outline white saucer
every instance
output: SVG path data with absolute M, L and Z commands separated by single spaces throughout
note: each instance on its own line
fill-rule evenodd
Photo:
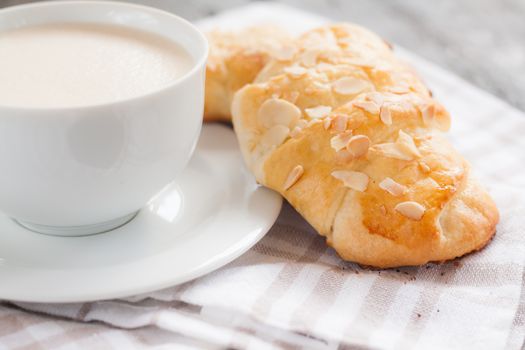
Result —
M 262 238 L 276 220 L 283 200 L 277 193 L 258 186 L 244 166 L 233 131 L 222 125 L 205 125 L 199 143 L 189 166 L 174 184 L 145 208 L 129 223 L 110 232 L 86 237 L 60 237 L 38 234 L 23 228 L 6 216 L 0 213 L 0 299 L 33 302 L 78 302 L 123 297 L 144 293 L 182 283 L 210 272 L 226 264 L 242 254 Z

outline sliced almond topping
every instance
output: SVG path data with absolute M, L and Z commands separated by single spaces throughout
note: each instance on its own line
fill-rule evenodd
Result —
M 345 77 L 335 81 L 332 85 L 333 89 L 336 93 L 344 95 L 354 95 L 359 93 L 368 89 L 370 85 L 369 82 L 359 79 L 351 77 Z
M 330 88 L 331 87 L 327 84 L 316 81 L 314 81 L 313 84 L 318 90 L 329 90 Z
M 288 67 L 284 68 L 284 72 L 291 76 L 293 78 L 298 78 L 306 74 L 307 72 L 307 71 L 304 67 L 296 66 L 290 66 L 292 67 Z
M 260 107 L 258 111 L 258 119 L 263 126 L 267 128 L 270 128 L 275 125 L 283 125 L 288 127 L 298 120 L 301 116 L 301 111 L 298 107 L 291 103 L 282 99 L 272 98 L 265 101 Z
M 343 114 L 338 114 L 333 120 L 333 130 L 336 132 L 342 132 L 346 131 L 347 126 L 348 122 L 348 116 Z
M 274 58 L 278 60 L 279 61 L 287 61 L 291 60 L 294 56 L 296 51 L 294 47 L 290 46 L 283 46 L 285 47 L 281 47 L 273 53 Z
M 327 72 L 320 72 L 314 68 L 319 65 L 319 64 L 314 67 L 308 68 L 307 73 L 309 77 L 316 80 L 327 81 L 328 79 L 327 75 L 325 73 Z M 325 84 L 329 89 L 330 87 L 330 85 L 326 84 Z
M 297 137 L 299 135 L 303 128 L 307 126 L 308 124 L 307 120 L 301 119 L 294 124 L 294 126 L 290 132 L 290 136 L 293 138 Z
M 393 110 L 397 111 L 401 113 L 411 113 L 414 109 L 413 105 L 409 102 L 405 100 L 399 100 L 389 104 L 389 107 L 391 111 Z
M 292 169 L 287 178 L 283 186 L 284 190 L 287 190 L 295 184 L 300 178 L 303 174 L 304 170 L 303 166 L 299 165 L 297 165 Z
M 400 149 L 396 143 L 385 143 L 381 144 L 377 144 L 370 148 L 386 157 L 391 158 L 408 161 L 413 159 L 412 155 L 408 155 Z
M 369 179 L 368 175 L 361 172 L 352 171 L 346 170 L 340 170 L 338 171 L 333 171 L 331 174 L 333 177 L 343 182 L 344 186 L 345 186 L 360 192 L 364 192 L 367 188 Z
M 368 93 L 367 98 L 368 100 L 374 102 L 376 105 L 381 106 L 383 105 L 384 101 L 384 99 L 381 93 L 377 92 L 373 92 L 369 94 Z
M 382 156 L 403 160 L 412 160 L 415 158 L 422 157 L 414 142 L 413 138 L 409 135 L 401 130 L 399 130 L 398 138 L 395 143 L 386 143 L 374 145 L 373 149 L 378 152 L 384 155 Z
M 386 125 L 391 125 L 392 123 L 392 118 L 390 110 L 385 106 L 382 106 L 380 110 L 380 120 Z
M 337 135 L 331 138 L 330 142 L 331 146 L 336 152 L 341 150 L 347 146 L 352 137 L 352 133 L 351 131 L 347 131 L 345 132 Z
M 307 50 L 302 54 L 301 59 L 301 63 L 306 66 L 309 67 L 316 65 L 319 52 L 318 50 Z
M 432 104 L 426 104 L 428 105 L 421 106 L 420 109 L 424 125 L 430 125 L 432 122 L 434 118 L 435 112 L 435 106 Z
M 382 204 L 379 208 L 380 211 L 382 215 L 386 215 L 387 214 L 387 210 L 385 206 L 383 205 Z
M 351 138 L 346 146 L 348 151 L 352 153 L 353 156 L 357 158 L 362 156 L 366 154 L 367 153 L 370 146 L 370 139 L 365 135 L 356 135 Z
M 371 114 L 376 115 L 380 113 L 380 108 L 378 105 L 371 101 L 355 101 L 357 102 L 352 102 L 353 106 L 354 106 L 367 112 Z
M 349 64 L 365 68 L 372 68 L 375 66 L 375 62 L 371 61 L 373 60 L 357 57 L 352 57 L 344 59 L 346 60 L 344 61 Z
M 307 126 L 308 125 L 308 121 L 304 119 L 301 119 L 297 121 L 294 125 L 294 127 L 298 127 L 302 129 L 303 128 Z
M 261 144 L 268 147 L 281 145 L 285 140 L 288 136 L 290 131 L 289 128 L 283 125 L 276 125 L 269 129 L 268 129 L 261 139 Z
M 332 123 L 332 119 L 331 118 L 327 118 L 323 120 L 323 126 L 325 130 L 328 130 L 330 127 Z
M 406 94 L 410 92 L 410 91 L 409 87 L 405 86 L 395 86 L 388 88 L 388 91 L 393 93 L 396 94 Z
M 316 125 L 314 124 L 319 124 L 324 122 L 324 120 L 317 119 L 313 119 L 309 121 L 308 120 L 307 125 L 309 126 Z
M 398 183 L 392 179 L 388 177 L 379 183 L 379 187 L 394 196 L 400 196 L 406 193 L 407 189 L 407 187 Z
M 419 162 L 418 164 L 420 168 L 421 168 L 423 172 L 428 173 L 431 171 L 430 167 L 424 162 Z
M 313 119 L 318 118 L 323 118 L 327 116 L 331 113 L 332 107 L 328 106 L 318 106 L 316 107 L 311 108 L 307 108 L 306 107 L 305 112 L 309 117 Z
M 414 142 L 413 138 L 409 135 L 401 130 L 399 130 L 398 138 L 396 142 L 400 148 L 402 150 L 406 153 L 415 157 L 421 157 L 421 155 L 417 147 Z
M 412 220 L 418 221 L 421 219 L 425 212 L 425 207 L 418 203 L 413 201 L 405 201 L 407 202 L 402 202 L 398 204 L 395 206 L 395 210 L 402 215 Z

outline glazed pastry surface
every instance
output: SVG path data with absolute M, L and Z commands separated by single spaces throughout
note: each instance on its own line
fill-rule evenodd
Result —
M 391 49 L 381 38 L 361 27 L 348 24 L 337 24 L 316 29 L 306 33 L 294 42 L 294 54 L 287 60 L 270 60 L 251 84 L 246 85 L 235 94 L 231 108 L 235 130 L 246 162 L 260 184 L 280 192 L 344 259 L 380 268 L 421 264 L 452 259 L 482 248 L 494 234 L 498 218 L 497 208 L 488 194 L 472 177 L 469 165 L 453 148 L 444 135 L 450 124 L 449 114 L 431 95 L 412 68 L 396 58 Z
M 231 121 L 230 107 L 233 93 L 245 85 L 251 83 L 272 57 L 281 58 L 288 58 L 291 52 L 290 47 L 292 39 L 282 29 L 265 26 L 251 27 L 238 32 L 224 31 L 213 31 L 207 34 L 210 49 L 206 72 L 205 103 L 204 121 Z

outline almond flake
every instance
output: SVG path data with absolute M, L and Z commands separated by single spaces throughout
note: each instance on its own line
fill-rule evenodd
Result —
M 294 127 L 298 127 L 302 129 L 303 128 L 307 126 L 309 124 L 307 120 L 303 119 L 301 119 L 297 121 L 294 125 Z
M 301 165 L 297 165 L 292 169 L 287 178 L 283 186 L 284 190 L 287 190 L 295 184 L 300 178 L 303 174 L 304 173 L 304 169 Z
M 412 156 L 408 155 L 400 149 L 396 143 L 384 143 L 382 144 L 378 144 L 374 145 L 371 149 L 379 153 L 388 158 L 392 158 L 406 161 L 413 160 Z
M 385 206 L 383 205 L 382 204 L 379 208 L 382 215 L 386 215 L 387 214 L 387 210 Z
M 316 125 L 314 124 L 319 124 L 324 122 L 324 120 L 317 119 L 313 119 L 309 121 L 308 120 L 307 125 L 309 126 Z
M 362 156 L 366 154 L 367 153 L 370 146 L 370 139 L 365 135 L 356 135 L 351 138 L 348 143 L 346 147 L 349 152 L 355 157 L 357 158 Z
M 435 106 L 432 104 L 429 104 L 422 106 L 418 109 L 420 109 L 422 118 L 425 125 L 430 125 L 432 122 L 434 118 L 435 110 Z
M 333 90 L 337 93 L 343 95 L 354 95 L 359 93 L 368 89 L 370 85 L 369 82 L 359 79 L 351 77 L 345 77 L 336 81 L 332 84 Z
M 343 114 L 339 114 L 341 115 L 337 115 L 333 120 L 333 130 L 336 132 L 342 132 L 346 131 L 348 120 L 348 116 Z
M 376 115 L 380 113 L 380 109 L 378 105 L 373 102 L 369 101 L 355 101 L 357 102 L 352 102 L 353 106 L 354 106 L 367 112 L 371 114 Z
M 293 104 L 283 99 L 272 98 L 265 101 L 260 107 L 258 111 L 258 119 L 263 126 L 267 128 L 270 128 L 275 125 L 280 125 L 289 126 L 296 121 L 301 118 L 301 112 L 299 108 Z
M 332 123 L 332 119 L 328 118 L 327 118 L 323 120 L 323 126 L 325 130 L 328 130 L 330 127 Z
M 319 52 L 318 50 L 306 50 L 301 56 L 301 63 L 305 66 L 310 67 L 316 65 Z
M 314 87 L 315 87 L 319 90 L 329 90 L 330 88 L 331 87 L 327 84 L 316 81 L 313 82 Z
M 311 108 L 307 108 L 306 107 L 305 112 L 309 117 L 313 119 L 318 118 L 323 118 L 327 116 L 331 113 L 332 107 L 328 106 L 318 106 L 316 107 Z
M 415 157 L 421 157 L 421 155 L 417 147 L 414 142 L 413 138 L 409 135 L 401 130 L 399 130 L 398 138 L 396 142 L 400 148 L 401 149 L 406 153 L 411 155 Z
M 302 129 L 308 125 L 308 123 L 306 120 L 302 119 L 301 119 L 297 121 L 294 126 L 290 132 L 290 136 L 293 138 L 295 138 L 301 133 Z
M 376 105 L 381 106 L 383 105 L 384 101 L 384 99 L 381 93 L 377 92 L 373 92 L 369 94 L 368 93 L 367 98 L 368 100 L 374 102 Z
M 277 60 L 280 61 L 290 61 L 294 56 L 296 51 L 294 47 L 290 46 L 285 46 L 280 48 L 276 51 L 273 53 L 273 57 Z
M 290 66 L 292 67 L 288 67 L 284 68 L 284 72 L 291 76 L 293 78 L 298 78 L 306 74 L 307 72 L 308 71 L 304 68 L 299 66 Z
M 418 203 L 413 201 L 405 201 L 407 202 L 402 202 L 398 204 L 395 206 L 395 210 L 402 215 L 412 220 L 418 221 L 421 220 L 421 219 L 425 212 L 425 207 Z
M 399 129 L 399 134 L 398 138 L 395 143 L 388 143 L 378 144 L 373 146 L 373 150 L 378 152 L 382 154 L 383 156 L 396 159 L 405 160 L 413 160 L 414 158 L 421 157 L 421 155 L 414 142 L 412 137 L 406 133 Z
M 333 177 L 343 182 L 344 186 L 355 190 L 360 192 L 364 192 L 367 188 L 369 180 L 369 176 L 361 172 L 352 171 L 346 170 L 340 170 L 338 171 L 333 171 L 331 174 Z
M 413 105 L 407 101 L 403 100 L 399 100 L 395 102 L 389 104 L 389 108 L 392 110 L 399 111 L 397 112 L 404 113 L 411 113 L 413 110 Z
M 388 88 L 388 91 L 395 94 L 405 94 L 410 93 L 410 91 L 409 87 L 403 86 L 394 86 Z
M 269 129 L 268 129 L 261 139 L 261 144 L 268 147 L 281 145 L 288 136 L 290 131 L 289 128 L 283 125 L 276 125 Z
M 372 68 L 376 65 L 375 64 L 372 60 L 358 57 L 349 57 L 351 58 L 346 58 L 344 61 L 349 64 L 365 68 Z
M 400 196 L 406 193 L 407 189 L 407 187 L 398 183 L 392 179 L 388 177 L 379 183 L 379 187 L 394 196 Z
M 337 135 L 331 138 L 330 143 L 331 146 L 336 152 L 342 150 L 342 149 L 347 147 L 348 144 L 352 137 L 352 133 L 351 131 L 347 131 L 345 132 Z
M 390 110 L 385 106 L 382 106 L 380 109 L 380 120 L 386 125 L 391 125 L 392 123 L 392 118 Z

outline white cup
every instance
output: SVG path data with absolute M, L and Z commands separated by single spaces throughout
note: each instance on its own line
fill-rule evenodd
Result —
M 21 27 L 58 22 L 114 24 L 140 29 L 167 37 L 182 46 L 193 58 L 192 68 L 183 76 L 164 89 L 134 98 L 104 104 L 81 107 L 47 108 L 15 108 L 0 105 L 0 210 L 31 230 L 49 234 L 72 236 L 104 232 L 121 225 L 132 219 L 136 213 L 173 181 L 189 161 L 196 144 L 202 123 L 205 69 L 208 48 L 206 39 L 192 24 L 172 14 L 148 7 L 106 1 L 66 1 L 17 6 L 0 11 L 0 31 Z

